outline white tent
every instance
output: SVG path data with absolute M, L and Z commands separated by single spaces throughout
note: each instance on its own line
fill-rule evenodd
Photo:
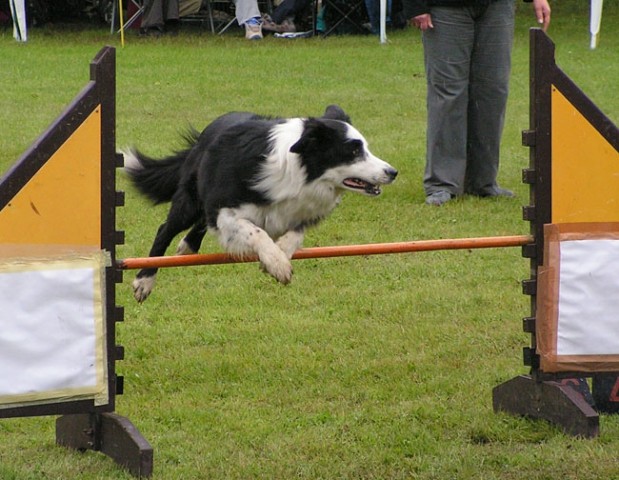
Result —
M 13 23 L 13 34 L 14 38 L 18 41 L 23 42 L 27 41 L 27 30 L 26 17 L 25 0 L 9 0 L 10 7 Z
M 590 28 L 591 39 L 590 48 L 593 49 L 597 48 L 599 34 L 601 23 L 603 0 L 591 0 Z

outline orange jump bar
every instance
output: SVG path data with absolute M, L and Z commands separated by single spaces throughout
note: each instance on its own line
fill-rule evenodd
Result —
M 533 243 L 533 237 L 528 235 L 484 237 L 473 238 L 428 240 L 388 243 L 302 248 L 295 252 L 292 259 L 302 259 L 385 254 L 406 253 L 425 251 L 467 249 L 513 247 L 522 246 Z M 159 257 L 127 258 L 118 262 L 118 268 L 126 269 L 159 268 L 253 262 L 257 261 L 256 257 L 238 258 L 226 253 L 214 253 L 210 254 L 195 254 Z

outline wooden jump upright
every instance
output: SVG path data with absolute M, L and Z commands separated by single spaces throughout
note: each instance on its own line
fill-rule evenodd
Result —
M 104 333 L 105 353 L 102 367 L 107 383 L 105 400 L 83 399 L 75 400 L 52 397 L 12 405 L 8 403 L 0 406 L 0 418 L 48 415 L 62 415 L 56 421 L 56 440 L 58 444 L 76 449 L 102 451 L 136 476 L 147 477 L 152 474 L 153 449 L 128 419 L 114 413 L 116 395 L 123 392 L 123 378 L 116 374 L 116 362 L 124 358 L 124 348 L 116 343 L 116 323 L 123 320 L 124 310 L 116 304 L 116 284 L 122 281 L 122 272 L 116 268 L 116 246 L 124 242 L 124 233 L 116 230 L 116 208 L 124 204 L 124 195 L 116 190 L 116 169 L 122 166 L 122 157 L 116 154 L 115 106 L 116 64 L 114 47 L 104 47 L 90 64 L 90 81 L 67 108 L 0 180 L 0 247 L 16 250 L 22 258 L 52 258 L 53 252 L 103 251 L 111 260 L 104 273 Z
M 559 426 L 569 434 L 592 438 L 599 434 L 599 414 L 593 407 L 585 378 L 593 376 L 594 398 L 597 375 L 619 371 L 616 355 L 599 355 L 596 363 L 588 363 L 588 357 L 575 355 L 567 359 L 573 363 L 573 368 L 547 361 L 546 367 L 540 362 L 545 346 L 538 343 L 540 333 L 556 327 L 545 325 L 539 317 L 541 307 L 547 308 L 549 301 L 540 279 L 542 268 L 558 270 L 560 265 L 551 265 L 545 255 L 550 239 L 546 237 L 549 226 L 556 230 L 598 228 L 609 230 L 615 229 L 619 221 L 619 130 L 590 100 L 555 63 L 554 44 L 543 31 L 534 28 L 530 32 L 530 126 L 522 135 L 523 145 L 530 148 L 530 166 L 523 171 L 523 181 L 530 186 L 530 204 L 523 209 L 524 220 L 529 221 L 534 242 L 523 247 L 523 257 L 530 259 L 531 278 L 523 282 L 523 293 L 531 297 L 531 313 L 523 319 L 523 330 L 531 335 L 531 344 L 524 348 L 524 364 L 530 368 L 529 374 L 517 377 L 496 387 L 493 392 L 493 404 L 495 410 L 547 420 Z M 617 382 L 617 373 L 610 376 Z

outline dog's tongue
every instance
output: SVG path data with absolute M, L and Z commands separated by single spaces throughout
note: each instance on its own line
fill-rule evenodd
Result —
M 377 195 L 381 193 L 381 191 L 379 187 L 363 180 L 356 178 L 347 178 L 342 182 L 348 187 L 356 189 L 362 189 L 368 194 L 373 195 Z
M 368 187 L 369 184 L 366 182 L 356 178 L 347 178 L 342 182 L 346 185 L 352 188 L 360 188 L 364 189 Z

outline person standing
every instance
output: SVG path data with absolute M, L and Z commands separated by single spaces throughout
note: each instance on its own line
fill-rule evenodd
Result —
M 411 24 L 422 32 L 427 89 L 427 114 L 426 163 L 423 181 L 427 204 L 440 206 L 458 195 L 469 194 L 482 197 L 515 196 L 512 192 L 497 185 L 500 143 L 503 128 L 508 92 L 515 19 L 515 0 L 403 0 L 404 14 Z M 545 31 L 549 27 L 551 10 L 547 0 L 532 0 L 537 21 Z

